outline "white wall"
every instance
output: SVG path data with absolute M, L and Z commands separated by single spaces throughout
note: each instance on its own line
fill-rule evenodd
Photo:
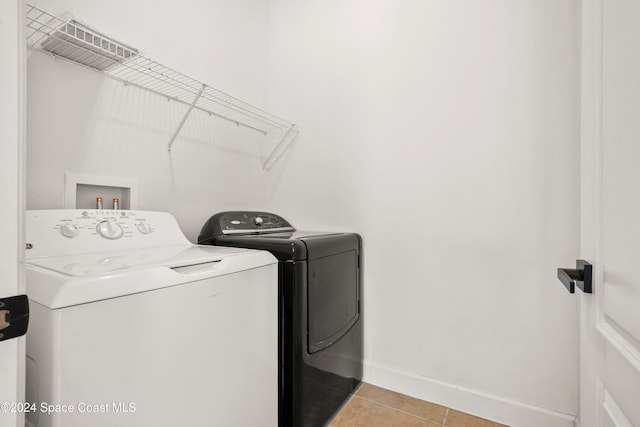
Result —
M 577 401 L 576 302 L 555 278 L 555 267 L 574 264 L 578 245 L 579 97 L 579 29 L 580 9 L 579 0 L 428 0 L 365 0 L 329 1 L 273 0 L 270 18 L 269 98 L 274 108 L 301 126 L 300 141 L 275 168 L 272 207 L 300 227 L 354 230 L 363 235 L 365 258 L 364 276 L 366 361 L 365 380 L 412 395 L 432 400 L 512 425 L 572 426 Z
M 27 208 L 32 209 L 63 208 L 64 173 L 137 179 L 139 183 L 139 209 L 170 211 L 175 215 L 189 238 L 195 240 L 204 221 L 215 212 L 228 209 L 262 209 L 268 202 L 268 173 L 262 170 L 263 148 L 260 134 L 243 130 L 228 122 L 194 112 L 173 145 L 171 155 L 167 151 L 167 144 L 187 107 L 105 78 L 100 74 L 33 51 L 28 59 L 28 155 Z M 180 2 L 128 1 L 39 0 L 30 2 L 54 14 L 71 11 L 75 17 L 115 38 L 142 50 L 146 56 L 257 106 L 264 106 L 266 102 L 268 0 L 221 0 L 209 1 L 185 0 Z
M 226 209 L 273 209 L 301 228 L 353 230 L 363 234 L 365 250 L 366 381 L 514 425 L 570 426 L 576 410 L 577 357 L 575 301 L 555 279 L 555 267 L 574 263 L 578 240 L 579 0 L 401 0 L 249 0 L 181 1 L 179 7 L 166 2 L 124 1 L 39 0 L 35 3 L 57 14 L 71 8 L 75 16 L 144 51 L 146 55 L 252 103 L 263 106 L 301 125 L 301 138 L 269 174 L 261 169 L 261 155 L 250 135 L 238 132 L 232 125 L 193 114 L 169 155 L 165 146 L 185 108 L 103 78 L 99 75 L 36 53 L 29 58 L 28 103 L 28 208 L 62 208 L 64 173 L 137 178 L 140 183 L 139 208 L 172 211 L 191 240 L 210 213 Z

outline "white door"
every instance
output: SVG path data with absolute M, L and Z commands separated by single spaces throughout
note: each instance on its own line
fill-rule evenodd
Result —
M 580 423 L 581 427 L 600 426 L 640 427 L 640 2 L 636 0 L 584 0 L 583 5 L 582 168 L 581 257 L 593 263 L 594 279 L 594 293 L 590 295 L 577 292 L 580 306 Z
M 0 63 L 0 200 L 2 204 L 0 211 L 0 221 L 2 228 L 0 235 L 0 298 L 13 296 L 24 292 L 24 268 L 22 264 L 24 249 L 23 227 L 24 209 L 23 171 L 24 159 L 24 88 L 26 76 L 24 62 L 26 45 L 24 41 L 22 0 L 1 0 L 0 5 L 0 52 L 2 56 Z M 0 427 L 22 426 L 24 422 L 24 414 L 12 411 L 20 408 L 10 404 L 24 401 L 24 336 L 0 342 Z M 5 320 L 5 313 L 1 313 L 1 321 Z

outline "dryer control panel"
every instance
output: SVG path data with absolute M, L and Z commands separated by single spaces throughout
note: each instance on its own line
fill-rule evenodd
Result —
M 291 232 L 295 230 L 286 220 L 279 216 L 271 213 L 252 211 L 231 211 L 217 214 L 209 220 L 209 225 L 216 228 L 215 234 L 254 234 L 284 232 Z
M 170 214 L 163 212 L 120 210 L 36 210 L 26 212 L 26 240 L 27 246 L 26 257 L 65 255 L 112 250 L 126 250 L 189 243 L 175 220 Z

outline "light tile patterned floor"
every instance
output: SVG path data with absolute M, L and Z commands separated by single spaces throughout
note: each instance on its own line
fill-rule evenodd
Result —
M 378 427 L 411 427 L 415 426 L 436 427 L 504 427 L 504 425 L 470 415 L 439 405 L 421 400 L 368 384 L 363 383 L 350 400 L 336 416 L 328 426 L 333 427 Z

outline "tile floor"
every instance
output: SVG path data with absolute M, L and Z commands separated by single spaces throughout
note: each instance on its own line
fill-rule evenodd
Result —
M 352 397 L 330 423 L 329 427 L 365 426 L 403 427 L 423 426 L 428 427 L 506 427 L 501 424 L 473 416 L 439 405 L 421 400 L 371 385 L 363 383 Z

